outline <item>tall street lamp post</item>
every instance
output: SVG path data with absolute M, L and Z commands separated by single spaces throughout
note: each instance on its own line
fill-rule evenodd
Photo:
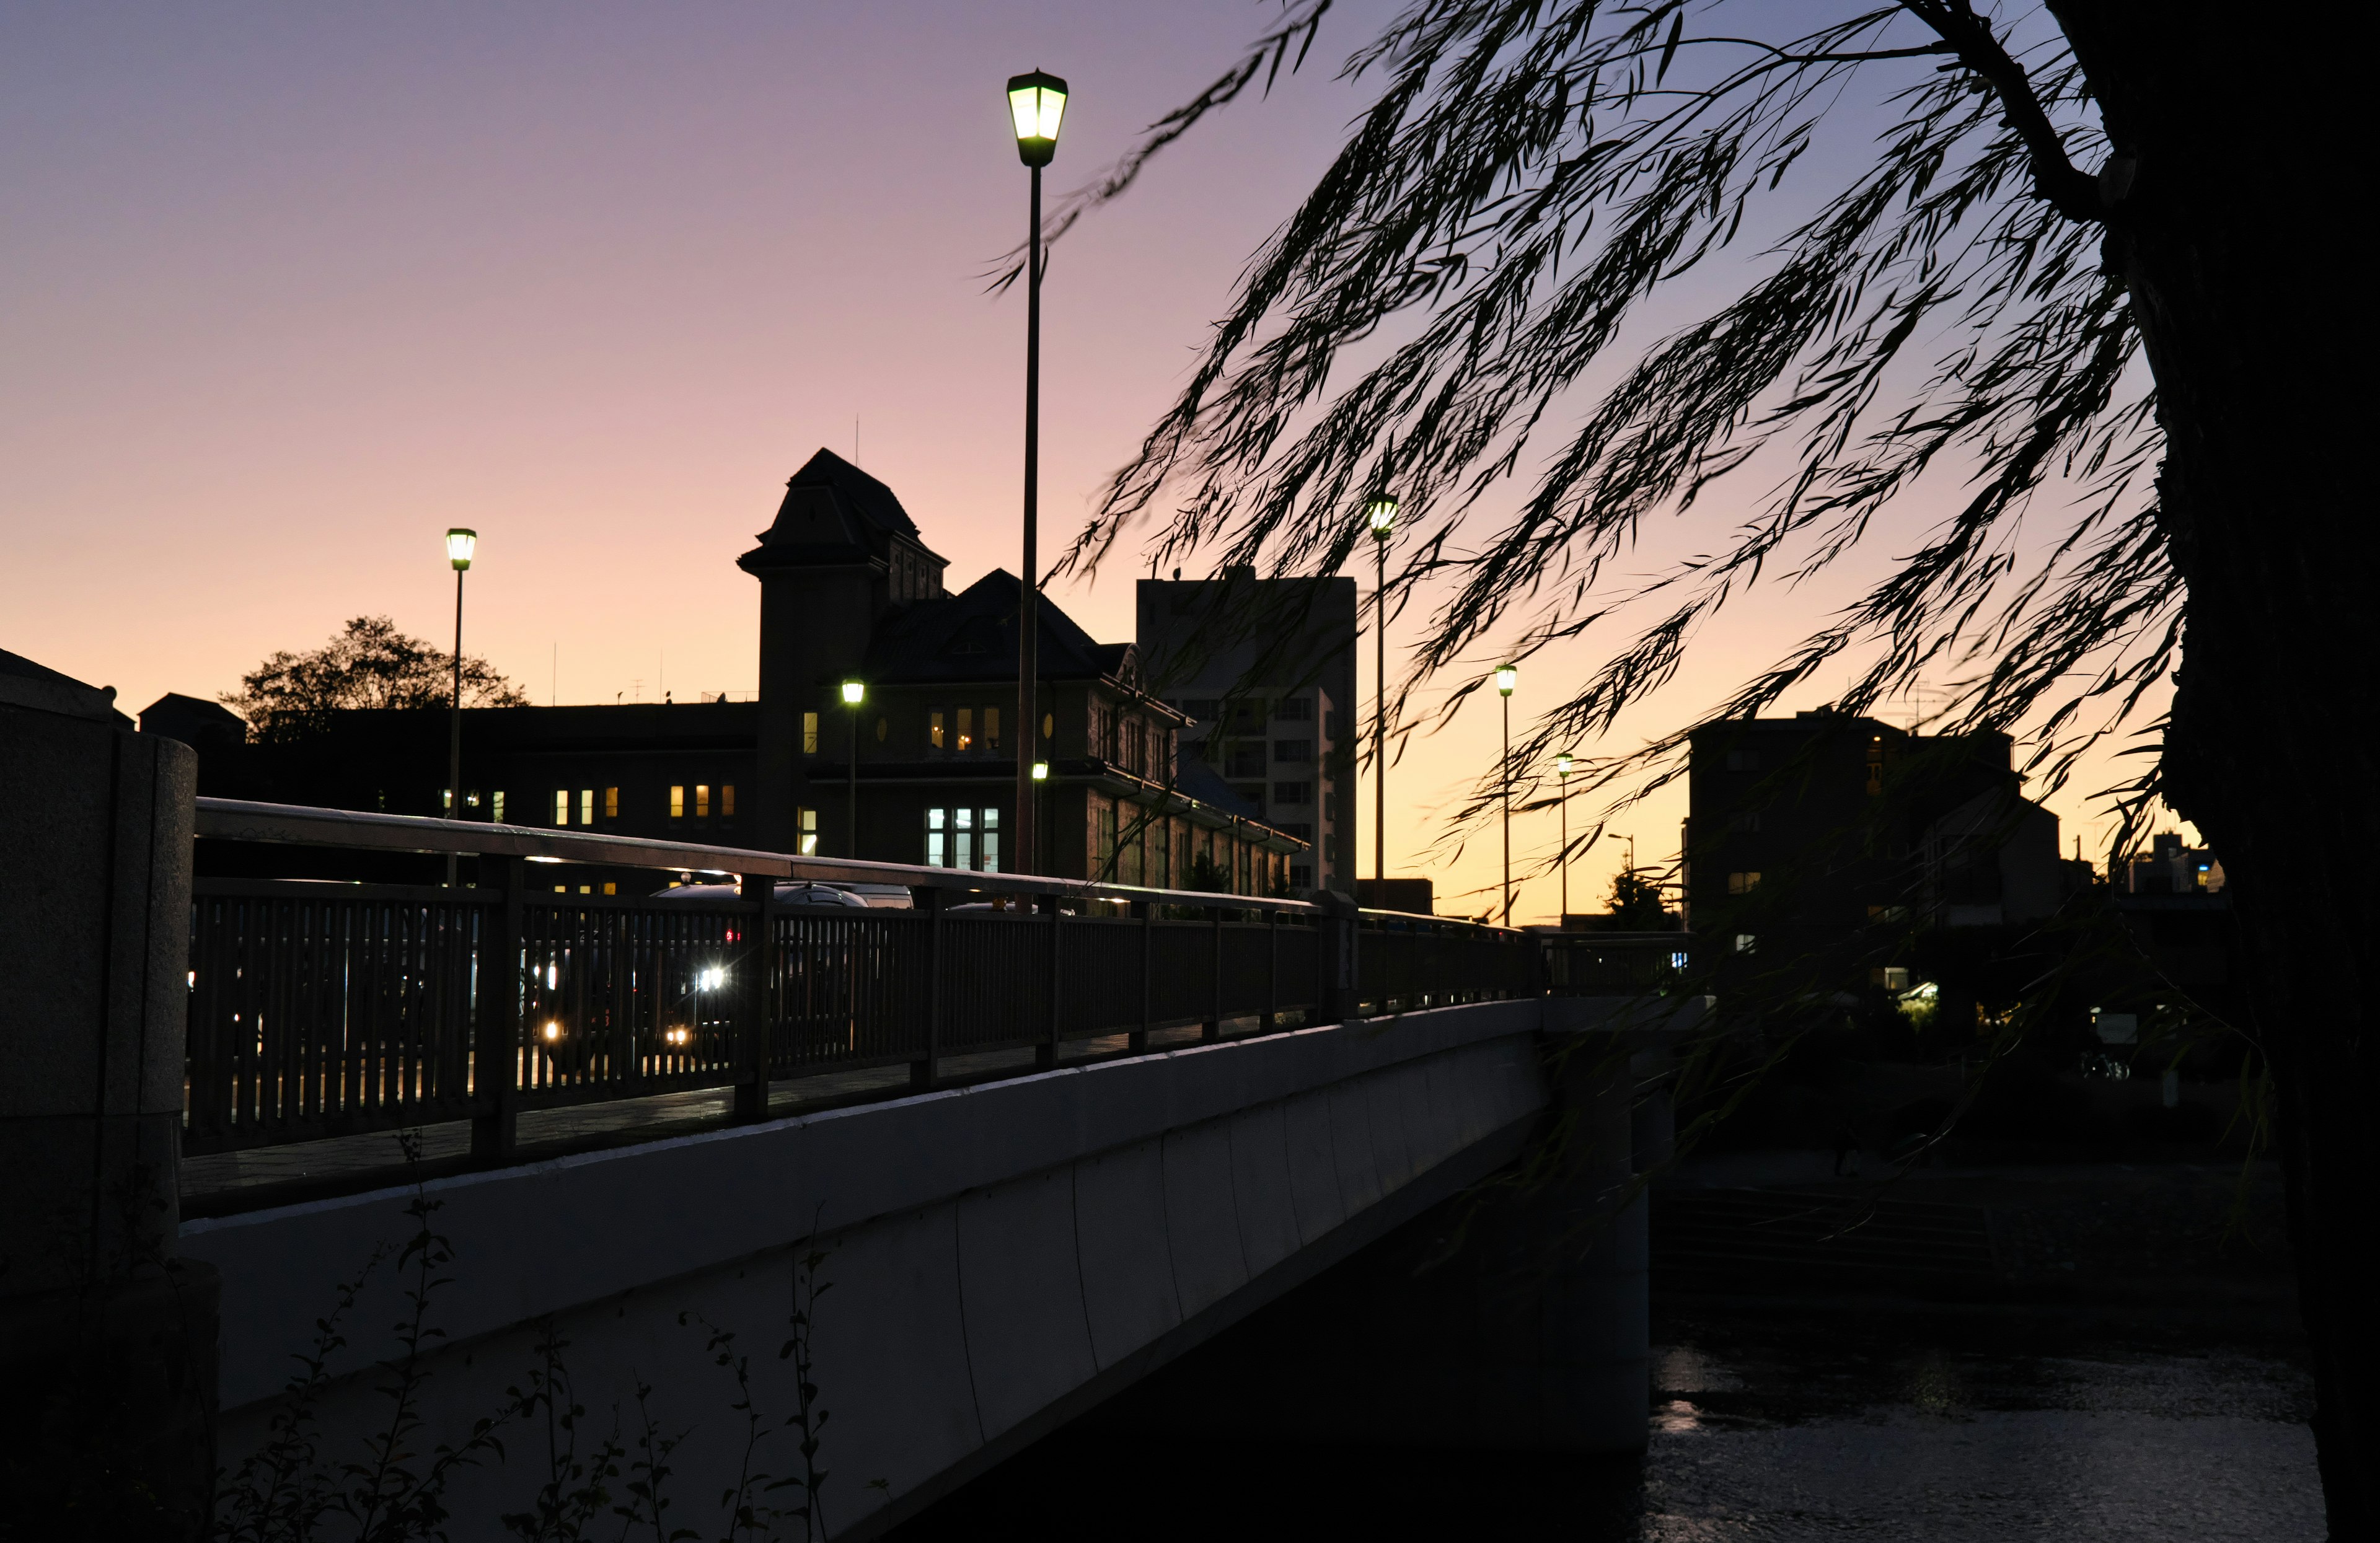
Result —
M 1572 771 L 1573 759 L 1568 752 L 1558 754 L 1555 762 L 1558 780 L 1560 814 L 1560 910 L 1562 925 L 1567 926 L 1568 909 L 1567 878 L 1569 852 L 1567 839 L 1567 779 Z
M 1066 81 L 1038 69 L 1009 79 L 1007 93 L 1020 160 L 1030 169 L 1023 517 L 1023 554 L 1018 619 L 1018 720 L 1015 803 L 1016 871 L 1031 873 L 1038 865 L 1033 770 L 1038 747 L 1038 452 L 1040 294 L 1042 273 L 1041 215 L 1042 168 L 1052 161 L 1067 98 Z
M 450 705 L 450 755 L 445 812 L 448 818 L 461 818 L 463 806 L 460 781 L 463 601 L 465 575 L 472 562 L 476 545 L 476 532 L 467 528 L 451 528 L 445 537 L 447 553 L 455 574 L 456 592 L 455 642 L 452 662 L 452 686 Z M 458 854 L 449 851 L 446 860 L 446 886 L 452 888 L 457 884 Z
M 841 683 L 841 697 L 846 707 L 849 723 L 847 778 L 846 856 L 856 861 L 860 856 L 857 844 L 856 804 L 856 763 L 860 727 L 860 709 L 865 699 L 865 684 L 857 679 L 846 679 Z
M 1502 772 L 1500 791 L 1503 857 L 1503 925 L 1510 927 L 1512 918 L 1511 846 L 1510 834 L 1510 798 L 1512 780 L 1509 702 L 1517 679 L 1516 666 L 1507 663 L 1498 667 L 1493 674 L 1502 705 Z
M 1375 539 L 1376 561 L 1375 622 L 1376 642 L 1375 793 L 1375 905 L 1386 907 L 1384 859 L 1385 843 L 1385 712 L 1387 698 L 1385 662 L 1385 558 L 1399 505 L 1395 494 L 1384 485 L 1369 500 L 1367 510 L 1370 529 Z

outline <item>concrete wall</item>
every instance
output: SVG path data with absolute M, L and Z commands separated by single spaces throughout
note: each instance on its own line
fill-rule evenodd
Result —
M 1548 1097 L 1536 1002 L 1461 1007 L 1164 1054 L 428 1184 L 419 1193 L 453 1251 L 431 1316 L 444 1336 L 420 1398 L 429 1440 L 453 1440 L 523 1382 L 545 1323 L 559 1336 L 592 1441 L 613 1426 L 633 1436 L 639 1383 L 657 1428 L 687 1436 L 674 1453 L 677 1523 L 703 1526 L 747 1452 L 733 1382 L 705 1347 L 718 1329 L 751 1355 L 756 1408 L 772 1429 L 751 1461 L 780 1477 L 799 1465 L 783 1420 L 795 1407 L 791 1362 L 780 1359 L 802 1257 L 822 1252 L 814 1337 L 828 1522 L 838 1536 L 879 1529 L 1512 1159 Z M 409 1191 L 387 1192 L 184 1225 L 182 1249 L 224 1271 L 223 1455 L 232 1466 L 257 1445 L 312 1326 L 376 1249 L 402 1246 Z M 384 1267 L 358 1298 L 321 1402 L 326 1459 L 346 1456 L 387 1418 L 372 1362 L 396 1354 L 389 1326 L 405 1316 L 394 1270 Z M 546 1475 L 543 1425 L 507 1435 L 507 1460 L 462 1472 L 451 1494 L 456 1538 L 492 1537 Z

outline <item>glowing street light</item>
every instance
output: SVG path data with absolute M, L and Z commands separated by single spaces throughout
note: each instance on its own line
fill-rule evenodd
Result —
M 1510 927 L 1512 920 L 1511 847 L 1510 832 L 1510 800 L 1512 782 L 1512 765 L 1510 745 L 1510 699 L 1517 681 L 1516 666 L 1508 662 L 1498 667 L 1494 673 L 1494 681 L 1502 702 L 1503 748 L 1501 800 L 1503 858 L 1503 925 Z
M 859 710 L 865 701 L 866 688 L 863 681 L 854 678 L 841 682 L 841 698 L 848 711 L 847 824 L 847 857 L 858 857 L 856 817 L 856 763 L 859 735 Z
M 460 785 L 460 757 L 464 577 L 472 563 L 476 547 L 476 530 L 465 528 L 452 528 L 445 533 L 446 553 L 456 576 L 455 638 L 452 666 L 452 696 L 450 705 L 450 762 L 445 813 L 448 818 L 460 818 L 463 806 Z M 451 888 L 456 885 L 458 855 L 449 851 L 446 861 L 446 885 Z
M 1385 908 L 1385 716 L 1387 695 L 1385 659 L 1385 559 L 1399 507 L 1397 497 L 1386 484 L 1386 466 L 1384 460 L 1382 483 L 1370 496 L 1366 507 L 1369 529 L 1375 540 L 1376 561 L 1375 619 L 1376 649 L 1375 784 L 1375 904 Z
M 1030 873 L 1038 853 L 1033 791 L 1035 729 L 1041 720 L 1038 700 L 1038 468 L 1040 295 L 1042 273 L 1042 168 L 1052 162 L 1068 97 L 1065 80 L 1038 69 L 1010 79 L 1007 96 L 1019 156 L 1030 172 L 1022 542 L 1018 622 L 1018 691 L 1014 870 Z
M 1006 89 L 1020 158 L 1026 165 L 1038 170 L 1052 162 L 1067 99 L 1068 87 L 1062 79 L 1038 69 L 1011 79 Z
M 1573 759 L 1569 752 L 1561 752 L 1555 759 L 1555 768 L 1560 790 L 1559 800 L 1560 811 L 1560 858 L 1561 915 L 1563 925 L 1567 924 L 1568 910 L 1567 880 L 1569 852 L 1567 839 L 1567 780 L 1573 769 Z

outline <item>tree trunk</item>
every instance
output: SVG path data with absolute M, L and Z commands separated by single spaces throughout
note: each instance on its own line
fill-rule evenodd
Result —
M 2367 1036 L 2374 974 L 2373 891 L 2363 872 L 2374 846 L 2374 730 L 2372 495 L 2348 469 L 2371 436 L 2351 317 L 2362 305 L 2355 161 L 2364 136 L 2341 121 L 2360 89 L 2340 76 L 2357 49 L 2286 22 L 2271 30 L 2207 6 L 2069 3 L 2057 8 L 2102 105 L 2116 153 L 2136 162 L 2129 184 L 2107 175 L 2108 269 L 2127 286 L 2155 382 L 2168 450 L 2158 484 L 2164 530 L 2187 589 L 2185 647 L 2162 762 L 2168 802 L 2197 825 L 2222 859 L 2254 1023 L 2278 1088 L 2277 1139 L 2317 1396 L 2314 1430 L 2333 1538 L 2380 1537 L 2380 1322 L 2364 1299 L 2380 1275 L 2380 1150 L 2370 1116 L 2380 1084 Z

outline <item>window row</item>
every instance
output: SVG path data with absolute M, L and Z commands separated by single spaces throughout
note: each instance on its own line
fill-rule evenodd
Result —
M 993 808 L 929 808 L 925 814 L 925 866 L 984 872 L 1001 872 L 1000 809 Z
M 1203 889 L 1239 893 L 1272 893 L 1289 879 L 1286 857 L 1232 840 L 1227 834 L 1184 820 L 1158 817 L 1128 803 L 1094 797 L 1090 812 L 1090 871 L 1093 879 L 1160 888 Z
M 1316 704 L 1313 696 L 1293 696 L 1269 699 L 1260 697 L 1231 699 L 1215 698 L 1183 698 L 1168 703 L 1198 724 L 1214 724 L 1228 717 L 1230 729 L 1236 731 L 1257 729 L 1268 720 L 1289 723 L 1309 723 L 1315 720 Z
M 1088 752 L 1140 777 L 1160 782 L 1169 779 L 1172 770 L 1172 732 L 1166 728 L 1094 700 L 1088 708 Z
M 926 712 L 925 747 L 929 752 L 951 754 L 998 753 L 1007 748 L 1002 734 L 1003 710 L 998 705 L 935 708 Z M 853 717 L 841 730 L 822 730 L 820 712 L 811 711 L 802 714 L 802 754 L 808 755 L 829 754 L 850 748 L 846 736 L 858 721 Z M 880 713 L 873 718 L 872 732 L 878 743 L 891 743 L 892 717 Z M 1048 736 L 1054 725 L 1045 714 L 1044 735 Z

